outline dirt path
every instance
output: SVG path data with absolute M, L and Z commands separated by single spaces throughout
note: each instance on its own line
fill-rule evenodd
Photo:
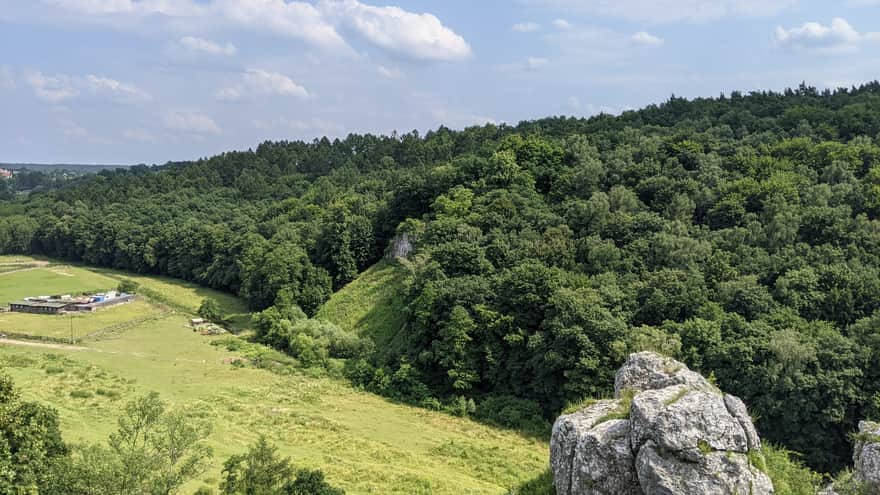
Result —
M 32 347 L 48 349 L 71 351 L 86 351 L 109 354 L 130 356 L 145 359 L 175 362 L 204 363 L 204 360 L 194 360 L 182 358 L 167 359 L 163 359 L 161 355 L 138 352 L 130 352 L 112 351 L 73 345 L 54 343 L 23 340 L 4 338 L 0 338 L 0 345 L 6 345 Z
M 64 344 L 42 342 L 10 339 L 6 338 L 0 338 L 0 344 L 15 345 L 19 346 L 36 347 L 51 349 L 62 350 L 80 351 L 95 350 L 84 347 Z
M 27 266 L 27 268 L 23 268 L 4 272 L 0 273 L 0 276 L 8 275 L 43 268 L 49 265 L 50 263 L 46 261 L 34 261 L 30 262 L 22 262 L 0 263 L 0 265 L 7 266 Z

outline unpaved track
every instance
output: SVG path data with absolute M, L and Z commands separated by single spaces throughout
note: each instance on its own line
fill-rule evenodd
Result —
M 32 347 L 48 349 L 71 351 L 86 351 L 110 354 L 131 356 L 144 359 L 148 359 L 162 361 L 171 361 L 195 363 L 204 363 L 204 360 L 194 360 L 182 358 L 168 359 L 163 359 L 161 355 L 136 352 L 130 352 L 112 351 L 87 347 L 64 344 L 23 340 L 4 338 L 0 338 L 0 345 L 6 345 Z
M 44 268 L 50 264 L 46 261 L 34 261 L 32 262 L 22 262 L 0 263 L 1 264 L 7 266 L 16 266 L 18 265 L 27 266 L 27 268 L 18 269 L 0 273 L 0 277 L 1 276 Z
M 18 346 L 37 347 L 50 349 L 63 350 L 79 351 L 96 350 L 84 347 L 71 345 L 54 343 L 20 340 L 4 338 L 0 338 L 0 344 L 14 345 Z

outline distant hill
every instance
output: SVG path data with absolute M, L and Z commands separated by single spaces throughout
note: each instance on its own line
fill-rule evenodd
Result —
M 64 170 L 68 170 L 83 173 L 96 173 L 102 170 L 114 170 L 120 168 L 127 168 L 131 165 L 113 164 L 107 164 L 103 165 L 93 164 L 49 164 L 27 163 L 10 163 L 0 162 L 0 168 L 13 169 L 23 169 L 43 171 Z

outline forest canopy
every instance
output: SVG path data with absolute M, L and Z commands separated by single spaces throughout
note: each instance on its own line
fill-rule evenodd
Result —
M 411 281 L 406 291 L 407 323 L 398 346 L 379 350 L 359 342 L 344 349 L 351 378 L 363 387 L 412 402 L 459 401 L 464 410 L 509 426 L 540 423 L 581 398 L 608 394 L 617 368 L 629 352 L 651 348 L 678 357 L 748 403 L 764 438 L 800 452 L 815 470 L 836 471 L 849 459 L 848 435 L 860 419 L 880 416 L 880 85 L 876 81 L 860 87 L 821 92 L 812 87 L 688 100 L 676 97 L 640 110 L 585 119 L 557 117 L 519 123 L 386 136 L 350 135 L 346 139 L 263 143 L 255 149 L 195 161 L 103 172 L 0 202 L 0 252 L 30 253 L 138 272 L 167 275 L 238 294 L 263 315 L 267 332 L 276 324 L 312 338 L 339 340 L 330 330 L 303 323 L 336 291 L 378 260 L 395 234 L 405 232 L 415 241 Z

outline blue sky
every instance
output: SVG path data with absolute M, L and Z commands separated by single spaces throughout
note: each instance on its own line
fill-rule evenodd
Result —
M 822 87 L 846 86 L 880 78 L 880 0 L 315 0 L 0 0 L 0 162 L 154 163 L 207 156 L 227 150 L 249 148 L 266 139 L 310 139 L 321 136 L 341 137 L 352 132 L 424 131 L 441 125 L 456 128 L 488 122 L 515 122 L 551 115 L 588 116 L 602 111 L 615 113 L 676 96 L 708 96 L 735 90 L 780 89 L 803 82 Z

